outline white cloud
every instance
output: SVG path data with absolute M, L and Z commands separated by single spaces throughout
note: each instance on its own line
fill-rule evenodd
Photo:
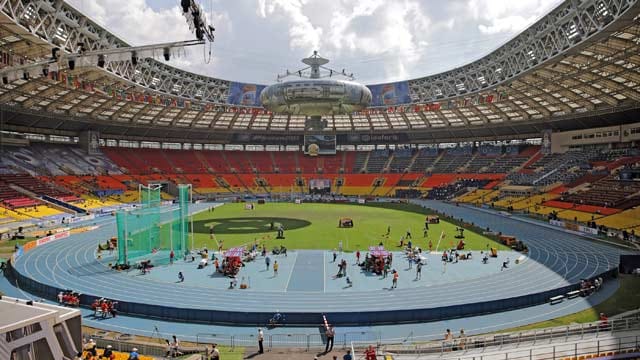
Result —
M 177 2 L 169 8 L 159 9 L 154 9 L 144 0 L 99 0 L 86 2 L 82 0 L 67 0 L 77 9 L 86 14 L 93 20 L 129 44 L 135 46 L 190 40 L 196 38 L 190 30 Z M 174 56 L 168 63 L 173 66 L 194 72 L 209 74 L 203 66 L 207 60 L 215 63 L 216 57 L 209 57 L 208 53 L 203 53 L 202 47 L 188 48 L 179 56 Z M 225 12 L 217 12 L 213 13 L 207 12 L 208 22 L 216 26 L 216 33 L 232 33 L 233 29 L 229 14 Z
M 303 49 L 309 52 L 319 48 L 320 44 L 320 40 L 323 30 L 319 27 L 315 27 L 311 22 L 309 18 L 303 11 L 303 7 L 309 0 L 259 0 L 258 12 L 260 16 L 264 17 L 285 18 L 289 25 L 290 47 Z
M 203 61 L 209 57 L 200 47 L 190 49 L 187 57 L 171 59 L 171 64 L 194 72 L 229 80 L 267 84 L 273 82 L 276 74 L 302 67 L 298 60 L 317 50 L 332 61 L 329 66 L 340 71 L 342 67 L 355 74 L 358 80 L 368 84 L 419 77 L 452 68 L 479 58 L 547 12 L 562 0 L 449 0 L 445 2 L 437 0 L 266 0 L 207 1 L 199 0 L 216 29 L 216 38 L 212 48 L 213 59 L 210 63 Z M 193 39 L 176 0 L 68 0 L 116 35 L 133 45 L 139 45 Z
M 493 0 L 467 0 L 466 8 L 473 19 L 478 22 L 478 30 L 484 34 L 509 33 L 518 33 L 547 13 L 562 0 L 519 0 L 515 1 Z
M 383 66 L 384 76 L 396 78 L 408 75 L 409 68 L 420 58 L 420 53 L 426 50 L 431 21 L 424 13 L 418 1 L 410 0 L 387 2 L 380 0 L 361 1 L 357 0 L 345 0 L 338 2 L 330 2 L 322 0 L 259 0 L 256 13 L 260 16 L 289 23 L 289 48 L 305 50 L 308 55 L 313 50 L 318 50 L 325 56 L 335 59 L 348 59 L 357 61 L 381 55 L 388 59 Z

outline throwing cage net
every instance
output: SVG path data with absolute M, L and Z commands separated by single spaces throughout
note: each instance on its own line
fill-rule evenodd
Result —
M 151 184 L 147 186 L 140 185 L 140 203 L 136 210 L 128 211 L 118 211 L 116 215 L 118 246 L 118 264 L 127 264 L 138 258 L 149 260 L 153 259 L 153 263 L 163 263 L 169 261 L 169 252 L 174 251 L 176 259 L 189 252 L 188 242 L 189 230 L 188 208 L 191 198 L 191 185 L 178 185 L 179 194 L 178 201 L 166 206 L 162 205 L 161 196 L 161 185 Z

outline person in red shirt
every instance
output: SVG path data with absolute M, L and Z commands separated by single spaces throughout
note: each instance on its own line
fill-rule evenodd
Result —
M 395 270 L 394 269 L 393 275 L 393 279 L 392 288 L 397 288 L 397 284 L 399 276 L 399 273 Z
M 600 313 L 599 319 L 600 321 L 600 326 L 601 328 L 605 328 L 608 327 L 608 318 L 604 313 Z
M 100 306 L 101 306 L 102 316 L 104 318 L 106 317 L 109 312 L 109 306 L 107 302 L 108 301 L 103 301 Z
M 372 344 L 370 345 L 366 351 L 365 349 L 365 359 L 368 360 L 376 360 L 377 356 L 376 355 L 376 351 Z

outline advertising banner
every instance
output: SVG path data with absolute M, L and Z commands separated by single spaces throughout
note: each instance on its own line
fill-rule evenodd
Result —
M 229 93 L 227 101 L 228 104 L 247 106 L 261 106 L 260 94 L 266 86 L 262 85 L 250 84 L 235 82 L 230 82 Z
M 372 101 L 370 105 L 371 107 L 391 106 L 410 103 L 411 99 L 409 91 L 409 86 L 407 80 L 402 82 L 390 83 L 386 84 L 372 85 L 367 86 L 372 94 Z
M 64 231 L 52 235 L 50 236 L 44 237 L 40 239 L 36 240 L 36 246 L 41 246 L 47 243 L 48 243 L 62 239 L 67 237 L 70 235 L 70 231 Z

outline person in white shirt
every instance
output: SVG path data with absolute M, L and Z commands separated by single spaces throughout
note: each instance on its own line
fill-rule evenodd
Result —
M 263 345 L 264 337 L 263 330 L 260 328 L 258 328 L 258 336 L 259 352 L 260 354 L 264 353 Z

